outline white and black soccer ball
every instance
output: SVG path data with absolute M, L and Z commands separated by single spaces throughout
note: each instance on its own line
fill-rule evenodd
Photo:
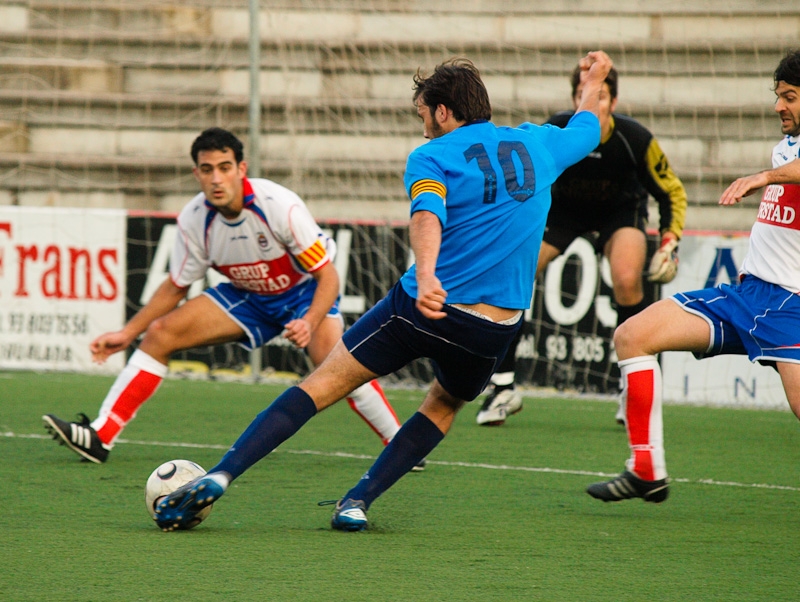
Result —
M 156 506 L 163 497 L 195 479 L 206 474 L 206 470 L 194 462 L 182 459 L 177 459 L 166 462 L 155 469 L 148 478 L 145 488 L 145 502 L 148 515 L 152 518 L 155 513 Z M 192 523 L 181 528 L 190 529 L 198 525 L 207 518 L 212 509 L 213 504 L 201 510 Z

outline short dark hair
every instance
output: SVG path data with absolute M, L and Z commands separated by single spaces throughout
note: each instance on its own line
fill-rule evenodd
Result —
M 212 150 L 224 151 L 230 149 L 233 153 L 237 164 L 243 161 L 243 144 L 234 134 L 227 130 L 217 127 L 205 129 L 194 141 L 191 148 L 191 156 L 195 164 L 198 165 L 198 156 L 200 152 Z
M 452 110 L 456 120 L 469 123 L 478 120 L 491 120 L 492 110 L 487 91 L 478 70 L 472 62 L 465 58 L 453 58 L 435 67 L 433 74 L 425 77 L 419 69 L 414 77 L 414 91 L 413 98 L 415 102 L 420 98 L 433 112 L 437 106 L 441 104 Z
M 612 100 L 617 98 L 618 90 L 618 74 L 615 68 L 612 67 L 604 81 L 608 86 L 610 95 Z M 570 79 L 572 91 L 572 99 L 576 96 L 577 89 L 580 82 L 581 71 L 580 66 L 576 66 L 571 75 Z
M 790 49 L 780 62 L 774 73 L 774 81 L 777 86 L 778 82 L 783 81 L 792 86 L 800 86 L 800 49 Z

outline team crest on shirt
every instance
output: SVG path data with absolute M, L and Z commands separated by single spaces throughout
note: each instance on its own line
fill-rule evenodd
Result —
M 261 232 L 259 232 L 257 236 L 257 241 L 260 249 L 264 251 L 268 250 L 269 244 L 267 237 Z

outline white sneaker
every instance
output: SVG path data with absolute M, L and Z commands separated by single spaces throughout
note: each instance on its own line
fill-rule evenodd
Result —
M 513 388 L 506 388 L 499 391 L 499 393 L 494 387 L 491 392 L 485 399 L 481 408 L 476 417 L 477 425 L 496 426 L 503 425 L 507 417 L 521 411 L 523 406 L 521 395 Z

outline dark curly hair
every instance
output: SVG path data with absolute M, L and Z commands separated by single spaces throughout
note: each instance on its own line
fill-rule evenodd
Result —
M 435 67 L 433 74 L 425 76 L 418 70 L 414 77 L 414 91 L 413 98 L 415 102 L 419 99 L 433 111 L 441 104 L 452 110 L 455 119 L 469 123 L 478 120 L 491 120 L 492 110 L 487 91 L 478 70 L 472 62 L 465 58 L 453 58 Z
M 227 130 L 217 127 L 205 129 L 194 141 L 191 148 L 191 156 L 196 166 L 197 165 L 199 153 L 203 151 L 215 150 L 222 151 L 229 149 L 233 152 L 237 164 L 243 161 L 243 144 L 234 134 Z
M 800 86 L 800 49 L 793 49 L 788 51 L 784 57 L 780 62 L 774 73 L 774 81 L 776 84 L 781 81 L 793 86 Z

